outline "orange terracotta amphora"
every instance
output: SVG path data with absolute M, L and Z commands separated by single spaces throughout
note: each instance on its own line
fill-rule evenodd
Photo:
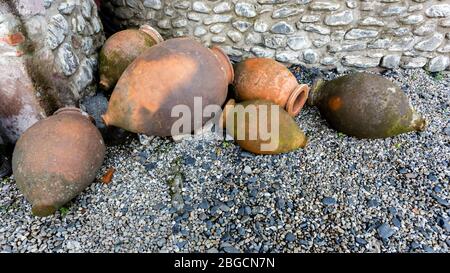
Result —
M 282 64 L 274 60 L 267 58 L 250 58 L 235 65 L 235 77 L 234 82 L 235 92 L 235 96 L 238 101 L 255 100 L 265 100 L 273 102 L 277 104 L 286 110 L 290 116 L 295 116 L 300 112 L 308 97 L 309 87 L 305 84 L 299 84 L 293 74 Z
M 233 82 L 234 74 L 233 68 L 227 55 L 217 47 L 209 49 L 193 39 L 187 38 L 176 38 L 159 43 L 145 51 L 127 68 L 118 82 L 111 96 L 107 111 L 102 117 L 106 125 L 112 125 L 136 133 L 142 133 L 147 135 L 166 136 L 172 135 L 172 125 L 180 118 L 172 115 L 172 111 L 177 104 L 187 106 L 191 115 L 191 132 L 201 128 L 208 118 L 202 118 L 200 122 L 194 122 L 194 112 L 200 109 L 194 109 L 194 99 L 202 99 L 203 108 L 209 105 L 223 105 L 227 96 L 229 84 Z

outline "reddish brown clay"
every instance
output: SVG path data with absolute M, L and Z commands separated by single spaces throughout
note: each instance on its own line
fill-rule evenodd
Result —
M 18 187 L 24 195 L 26 199 L 32 203 L 32 213 L 38 216 L 48 216 L 83 191 L 95 179 L 96 173 L 102 164 L 105 152 L 105 147 L 100 133 L 92 123 L 87 114 L 83 113 L 77 108 L 62 108 L 52 116 L 38 122 L 28 129 L 18 140 L 13 155 L 13 171 Z
M 236 99 L 240 101 L 249 100 L 254 100 L 258 99 L 271 101 L 279 105 L 287 111 L 290 116 L 295 116 L 300 112 L 308 97 L 309 87 L 305 84 L 299 84 L 293 74 L 283 65 L 269 58 L 251 58 L 239 63 L 235 67 L 235 76 L 234 83 Z
M 99 56 L 100 64 L 99 68 L 100 74 L 100 87 L 106 91 L 114 87 L 120 77 L 127 67 L 143 52 L 147 49 L 163 41 L 162 36 L 154 29 L 148 25 L 144 25 L 137 29 L 130 29 L 117 32 L 108 39 L 103 46 Z
M 195 40 L 188 38 L 176 38 L 158 44 L 147 50 L 134 61 L 125 71 L 116 86 L 111 96 L 106 114 L 103 117 L 106 125 L 113 125 L 137 133 L 143 133 L 148 135 L 171 136 L 171 126 L 180 118 L 171 116 L 171 111 L 175 105 L 185 105 L 190 109 L 191 119 L 191 132 L 200 128 L 207 119 L 203 117 L 202 124 L 194 123 L 194 98 L 201 98 L 203 107 L 214 104 L 221 106 L 225 101 L 228 89 L 228 84 L 232 82 L 234 77 L 233 68 L 227 56 L 218 48 L 207 49 Z

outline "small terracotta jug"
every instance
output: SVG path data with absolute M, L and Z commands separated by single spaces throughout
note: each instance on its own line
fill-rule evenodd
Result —
M 111 96 L 107 111 L 103 118 L 106 125 L 113 125 L 135 133 L 142 133 L 147 135 L 168 136 L 172 135 L 172 125 L 180 118 L 171 115 L 175 106 L 186 106 L 190 112 L 190 132 L 198 129 L 209 119 L 205 117 L 194 123 L 195 111 L 201 110 L 208 105 L 216 105 L 220 107 L 225 101 L 228 91 L 228 85 L 233 81 L 234 75 L 233 68 L 227 55 L 217 47 L 209 49 L 193 39 L 187 38 L 178 38 L 165 41 L 152 47 L 139 56 L 125 71 L 116 86 Z M 202 108 L 194 109 L 194 99 L 201 100 Z
M 148 25 L 144 25 L 137 29 L 129 29 L 117 32 L 109 38 L 107 40 L 100 51 L 99 60 L 100 84 L 100 88 L 106 91 L 112 89 L 124 71 L 135 59 L 147 49 L 163 41 L 164 40 L 160 34 L 153 28 Z
M 32 214 L 39 216 L 48 216 L 82 192 L 87 187 L 92 183 L 103 161 L 105 153 L 105 146 L 100 133 L 92 122 L 89 116 L 77 108 L 67 107 L 59 110 L 52 116 L 38 122 L 28 129 L 19 139 L 14 150 L 12 164 L 14 177 L 20 190 L 28 201 L 32 202 Z
M 269 58 L 250 58 L 235 65 L 235 78 L 234 83 L 236 100 L 240 101 L 260 99 L 272 101 L 285 109 L 290 116 L 295 116 L 300 112 L 306 101 L 308 96 L 309 88 L 306 84 L 299 84 L 293 74 L 283 65 Z

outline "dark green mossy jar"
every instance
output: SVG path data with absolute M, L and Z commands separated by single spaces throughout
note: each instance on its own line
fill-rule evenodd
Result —
M 405 93 L 395 84 L 389 80 L 378 75 L 366 73 L 353 73 L 355 74 L 346 75 L 330 81 L 319 80 L 314 84 L 307 103 L 318 107 L 322 116 L 326 119 L 333 128 L 345 134 L 359 138 L 372 138 L 370 139 L 391 137 L 403 133 L 414 131 L 422 131 L 426 126 L 426 121 L 422 116 L 414 110 Z

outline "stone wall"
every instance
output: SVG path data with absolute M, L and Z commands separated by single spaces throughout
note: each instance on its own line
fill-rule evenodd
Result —
M 52 114 L 56 109 L 65 106 L 77 106 L 80 99 L 87 96 L 95 94 L 96 90 L 97 53 L 105 39 L 101 22 L 97 14 L 97 7 L 93 0 L 0 0 L 0 130 L 5 136 L 4 140 L 9 142 L 14 143 L 22 133 L 40 119 Z
M 230 0 L 224 1 L 172 0 L 103 0 L 101 8 L 112 16 L 114 23 L 123 28 L 148 23 L 155 27 L 166 37 L 193 36 L 202 41 L 205 45 L 218 44 L 230 55 L 238 59 L 251 56 L 270 57 L 282 62 L 343 69 L 350 68 L 363 69 L 380 66 L 388 68 L 402 67 L 407 68 L 424 67 L 431 71 L 441 71 L 449 68 L 450 42 L 450 0 L 343 0 L 339 1 L 311 0 Z

